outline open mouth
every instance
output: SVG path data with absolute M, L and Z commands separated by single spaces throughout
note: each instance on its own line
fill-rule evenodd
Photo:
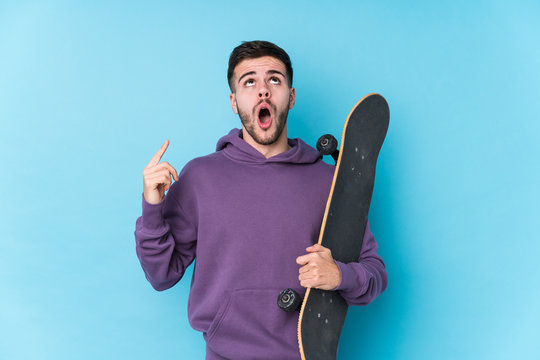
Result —
M 259 109 L 258 119 L 257 117 L 259 126 L 263 129 L 268 129 L 270 126 L 272 122 L 272 115 L 270 109 L 264 105 Z

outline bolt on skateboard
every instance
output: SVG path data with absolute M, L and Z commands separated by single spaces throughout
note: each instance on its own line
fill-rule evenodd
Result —
M 360 256 L 374 184 L 377 158 L 386 135 L 389 123 L 389 109 L 386 101 L 380 94 L 369 94 L 363 98 L 353 107 L 346 120 L 343 130 L 340 151 L 337 150 L 337 142 L 333 136 L 325 135 L 320 138 L 317 145 L 318 150 L 324 155 L 332 155 L 336 161 L 336 167 L 329 197 L 322 222 L 318 243 L 330 249 L 334 259 L 344 263 L 357 262 Z M 301 304 L 298 326 L 298 334 L 299 348 L 302 360 L 327 360 L 336 359 L 339 339 L 346 316 L 348 305 L 338 291 L 330 291 L 308 288 Z M 300 302 L 299 296 L 290 289 L 286 289 L 278 296 L 278 305 L 285 311 L 297 311 Z

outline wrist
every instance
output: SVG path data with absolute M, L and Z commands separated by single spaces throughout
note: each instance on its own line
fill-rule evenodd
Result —
M 151 205 L 156 205 L 162 202 L 164 197 L 165 196 L 162 197 L 159 193 L 143 191 L 143 198 L 145 202 Z
M 334 277 L 335 281 L 333 285 L 336 285 L 334 286 L 333 286 L 332 290 L 338 290 L 342 282 L 342 273 L 340 268 L 336 260 L 333 260 L 333 263 L 335 271 L 335 275 Z

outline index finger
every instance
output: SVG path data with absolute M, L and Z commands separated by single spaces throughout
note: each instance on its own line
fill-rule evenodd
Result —
M 169 140 L 167 139 L 160 149 L 156 152 L 156 153 L 152 158 L 148 165 L 149 166 L 154 166 L 158 164 L 161 159 L 161 158 L 168 147 L 169 143 Z

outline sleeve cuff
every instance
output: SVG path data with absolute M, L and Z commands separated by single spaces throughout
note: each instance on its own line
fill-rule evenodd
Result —
M 359 283 L 364 284 L 366 276 L 366 271 L 364 267 L 360 266 L 362 270 L 362 274 L 358 274 L 352 266 L 348 265 L 336 260 L 334 260 L 340 272 L 340 276 L 341 280 L 340 284 L 333 290 L 349 291 L 357 288 L 358 280 L 362 280 Z M 362 277 L 364 279 L 358 279 L 358 277 Z
M 159 203 L 155 204 L 151 204 L 146 201 L 143 193 L 142 198 L 142 222 L 143 228 L 148 229 L 155 229 L 155 230 L 164 228 L 165 224 L 163 220 L 162 210 L 164 205 L 164 199 Z

